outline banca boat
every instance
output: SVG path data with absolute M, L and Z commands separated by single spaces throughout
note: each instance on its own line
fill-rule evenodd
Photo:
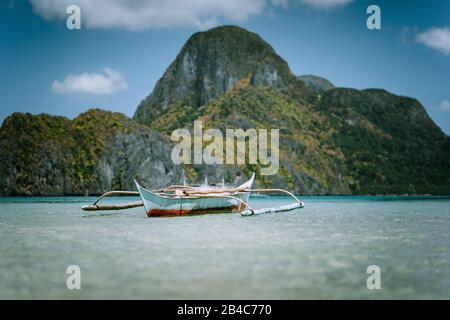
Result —
M 92 205 L 82 207 L 82 209 L 87 211 L 108 210 L 115 210 L 126 209 L 140 206 L 144 206 L 147 216 L 152 217 L 179 216 L 201 214 L 240 212 L 244 216 L 270 212 L 286 211 L 304 207 L 304 203 L 298 199 L 291 193 L 282 189 L 252 189 L 255 176 L 254 172 L 250 179 L 244 183 L 236 187 L 225 187 L 199 186 L 177 185 L 170 186 L 163 189 L 151 191 L 143 187 L 135 180 L 135 184 L 138 191 L 115 191 L 107 192 L 95 201 Z M 266 193 L 270 193 L 279 192 L 287 194 L 294 198 L 295 202 L 291 204 L 273 208 L 253 209 L 248 203 L 250 193 Z M 114 194 L 137 195 L 141 196 L 141 201 L 123 204 L 111 205 L 99 205 L 98 203 L 102 198 Z

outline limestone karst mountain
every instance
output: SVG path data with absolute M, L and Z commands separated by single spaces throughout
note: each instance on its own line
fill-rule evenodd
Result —
M 0 195 L 66 195 L 99 193 L 112 189 L 133 189 L 132 179 L 136 177 L 151 187 L 180 182 L 183 176 L 190 182 L 201 182 L 207 174 L 210 181 L 220 181 L 223 175 L 228 183 L 238 176 L 257 171 L 257 185 L 287 188 L 301 194 L 450 194 L 450 138 L 437 127 L 417 100 L 392 94 L 382 89 L 359 90 L 336 87 L 325 79 L 310 75 L 298 77 L 291 72 L 287 63 L 259 35 L 235 26 L 223 26 L 194 34 L 186 43 L 156 85 L 152 93 L 139 104 L 132 120 L 121 114 L 93 109 L 72 120 L 48 115 L 13 114 L 5 120 L 0 130 Z M 276 176 L 260 176 L 260 165 L 174 165 L 170 158 L 171 149 L 170 134 L 176 128 L 191 128 L 194 120 L 202 120 L 205 127 L 225 128 L 280 128 L 280 169 Z

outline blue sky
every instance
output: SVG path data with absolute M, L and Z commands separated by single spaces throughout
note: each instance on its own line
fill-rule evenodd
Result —
M 434 120 L 446 133 L 450 135 L 450 1 L 425 1 L 403 0 L 390 1 L 314 0 L 215 0 L 165 0 L 112 1 L 62 0 L 5 0 L 0 5 L 0 92 L 1 98 L 0 121 L 13 112 L 49 113 L 72 118 L 94 106 L 132 116 L 139 102 L 150 94 L 155 84 L 191 34 L 215 25 L 235 24 L 260 34 L 285 59 L 295 74 L 313 74 L 325 77 L 337 86 L 358 88 L 383 88 L 396 94 L 410 96 L 420 100 Z M 68 4 L 77 4 L 81 7 L 82 30 L 67 30 L 65 10 Z M 366 8 L 371 4 L 377 4 L 381 9 L 381 30 L 368 30 L 366 26 Z

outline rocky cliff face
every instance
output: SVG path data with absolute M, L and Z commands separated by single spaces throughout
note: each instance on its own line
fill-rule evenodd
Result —
M 134 119 L 140 123 L 147 124 L 151 123 L 154 119 L 168 111 L 172 106 L 187 105 L 194 109 L 206 105 L 212 100 L 233 88 L 238 81 L 244 80 L 254 85 L 263 85 L 285 91 L 293 77 L 286 62 L 276 54 L 272 47 L 256 34 L 235 26 L 221 26 L 208 31 L 194 34 L 183 47 L 180 52 L 161 78 L 157 83 L 151 95 L 144 100 L 137 108 Z
M 45 115 L 14 114 L 5 120 L 0 130 L 0 195 L 13 195 L 94 194 L 113 189 L 134 190 L 133 177 L 151 188 L 181 182 L 183 176 L 191 183 L 202 182 L 206 174 L 211 182 L 219 182 L 223 176 L 229 184 L 253 171 L 257 173 L 257 186 L 283 187 L 304 194 L 376 194 L 380 193 L 413 194 L 450 194 L 450 139 L 432 121 L 421 104 L 415 99 L 398 96 L 381 89 L 358 90 L 334 87 L 328 80 L 314 76 L 294 76 L 285 61 L 259 36 L 238 27 L 224 26 L 195 34 L 190 38 L 156 85 L 153 92 L 139 105 L 132 120 L 123 115 L 94 109 L 83 114 L 73 120 Z M 202 120 L 205 127 L 221 129 L 223 133 L 226 128 L 260 128 L 280 130 L 280 167 L 277 175 L 261 176 L 261 165 L 174 165 L 170 158 L 172 145 L 168 138 L 174 129 L 191 128 L 194 120 Z
M 0 155 L 0 195 L 77 195 L 98 194 L 111 190 L 134 190 L 133 177 L 152 187 L 160 187 L 181 179 L 181 168 L 172 166 L 170 158 L 171 146 L 167 138 L 138 124 L 121 114 L 92 109 L 72 120 L 48 115 L 36 115 L 15 113 L 5 120 L 0 131 L 0 147 L 2 151 Z

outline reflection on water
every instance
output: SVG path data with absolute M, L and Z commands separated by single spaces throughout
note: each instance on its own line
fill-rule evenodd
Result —
M 416 199 L 393 197 L 303 197 L 307 207 L 294 211 L 243 218 L 238 214 L 222 214 L 169 218 L 147 218 L 142 207 L 122 211 L 87 213 L 79 208 L 95 198 L 71 197 L 54 197 L 50 198 L 0 198 L 0 298 L 260 298 L 360 298 L 367 299 L 390 298 L 450 298 L 450 197 Z M 66 268 L 73 263 L 81 267 L 81 290 L 66 290 Z M 366 268 L 374 264 L 381 267 L 381 290 L 368 290 L 366 286 Z M 253 198 L 250 203 L 256 208 L 278 205 L 290 200 L 281 198 Z M 106 201 L 134 201 L 136 198 L 115 198 Z

